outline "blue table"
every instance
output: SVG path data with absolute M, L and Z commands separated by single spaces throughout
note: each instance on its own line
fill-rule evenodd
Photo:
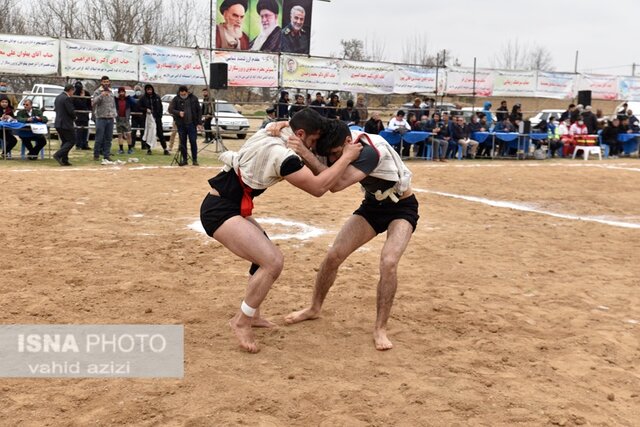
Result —
M 403 144 L 406 143 L 412 145 L 426 140 L 430 136 L 434 134 L 432 132 L 416 131 L 409 131 L 403 134 L 398 133 L 391 130 L 386 129 L 381 131 L 379 135 L 383 137 L 390 145 L 395 146 L 399 146 L 400 153 L 402 152 Z M 426 155 L 425 159 L 428 157 L 429 153 L 425 153 Z
M 16 132 L 17 136 L 21 138 L 32 132 L 25 129 L 23 129 L 31 125 L 27 123 L 17 122 L 8 122 L 0 121 L 0 128 L 2 128 L 2 132 L 0 134 L 0 139 L 3 139 L 0 143 L 2 147 L 1 151 L 5 159 L 9 158 L 6 151 L 6 146 L 4 142 L 6 138 L 6 132 L 9 131 L 16 130 L 19 132 Z M 24 159 L 25 157 L 25 148 L 24 143 L 21 143 L 21 158 Z M 44 149 L 42 149 L 40 153 L 41 158 L 44 158 Z
M 625 154 L 629 154 L 633 152 L 638 150 L 638 138 L 640 137 L 640 133 L 620 133 L 617 138 L 617 140 L 623 143 L 623 150 Z
M 517 157 L 522 159 L 526 158 L 526 153 L 528 153 L 531 139 L 538 141 L 547 139 L 548 135 L 545 133 L 536 133 L 522 134 L 515 132 L 484 132 L 474 132 L 470 135 L 472 139 L 480 143 L 484 143 L 488 138 L 492 137 L 492 158 L 495 157 L 495 140 L 497 139 L 506 142 L 508 148 L 515 148 L 517 152 Z

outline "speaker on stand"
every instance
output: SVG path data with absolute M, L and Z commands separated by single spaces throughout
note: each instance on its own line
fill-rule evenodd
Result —
M 592 99 L 592 91 L 590 90 L 582 90 L 578 92 L 578 104 L 580 104 L 584 107 L 588 106 L 586 105 L 591 105 Z
M 223 152 L 227 150 L 222 141 L 219 128 L 218 117 L 216 113 L 217 97 L 217 91 L 220 89 L 228 89 L 228 63 L 215 62 L 210 64 L 210 72 L 209 87 L 214 90 L 214 96 L 210 100 L 212 108 L 214 125 L 215 131 L 213 137 L 216 144 L 216 152 Z

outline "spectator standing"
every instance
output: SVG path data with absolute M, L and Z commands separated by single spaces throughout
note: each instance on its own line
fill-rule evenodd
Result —
M 124 154 L 123 141 L 127 141 L 128 148 L 127 146 L 128 154 L 132 154 L 131 135 L 131 127 L 130 123 L 131 117 L 131 110 L 135 103 L 126 93 L 125 87 L 118 87 L 118 96 L 114 98 L 116 105 L 116 130 L 118 134 L 118 141 L 119 149 L 118 154 Z
M 596 116 L 592 111 L 592 106 L 587 105 L 584 110 L 582 114 L 582 118 L 588 130 L 588 134 L 593 135 L 597 133 L 598 127 L 598 122 Z
M 637 118 L 633 113 L 633 111 L 629 109 L 628 111 L 627 109 L 627 115 L 629 122 L 629 129 L 633 132 L 631 133 L 636 133 L 640 132 L 640 123 Z
M 145 143 L 142 139 L 144 133 L 146 114 L 141 108 L 140 101 L 143 96 L 142 86 L 136 85 L 134 88 L 134 94 L 132 98 L 134 102 L 131 108 L 131 152 L 135 148 L 139 133 L 141 144 L 141 148 L 145 150 Z
M 290 108 L 289 113 L 292 118 L 297 112 L 298 112 L 305 108 L 306 108 L 305 100 L 303 95 L 301 94 L 296 94 L 295 97 L 295 102 Z
M 38 154 L 42 148 L 46 146 L 46 140 L 43 134 L 34 134 L 30 128 L 24 128 L 20 130 L 20 136 L 23 143 L 28 150 L 27 157 L 30 160 L 37 160 Z M 33 108 L 32 100 L 28 99 L 23 102 L 24 110 L 19 110 L 16 117 L 19 122 L 27 124 L 46 124 L 48 120 L 39 109 Z M 31 144 L 35 141 L 35 145 Z
M 364 127 L 367 119 L 369 117 L 368 110 L 365 100 L 365 97 L 361 94 L 357 96 L 356 103 L 355 107 L 358 112 L 360 119 L 360 123 L 359 121 L 358 125 Z
M 206 87 L 202 92 L 203 96 L 202 110 L 204 127 L 204 144 L 213 142 L 212 127 L 211 125 L 213 117 L 213 105 L 209 95 L 209 91 Z
M 339 110 L 340 106 L 339 97 L 336 93 L 331 93 L 329 101 L 326 105 L 326 117 L 329 119 L 339 119 Z
M 508 101 L 505 100 L 501 101 L 500 106 L 496 111 L 496 120 L 501 123 L 504 119 L 508 117 L 509 113 L 508 109 L 507 102 Z
M 3 77 L 0 77 L 0 99 L 5 98 L 5 97 L 9 100 L 9 104 L 12 109 L 15 109 L 18 105 L 18 101 L 16 97 L 12 92 L 12 88 L 8 84 L 7 80 Z
M 519 124 L 523 119 L 523 115 L 521 109 L 521 104 L 518 103 L 513 105 L 509 119 L 516 129 L 516 131 Z
M 581 104 L 578 104 L 572 111 L 570 115 L 570 120 L 572 124 L 578 121 L 582 116 L 583 108 L 585 107 Z
M 169 113 L 173 116 L 177 126 L 180 140 L 180 150 L 182 159 L 177 165 L 183 166 L 188 164 L 187 143 L 187 137 L 191 148 L 192 165 L 199 166 L 197 159 L 198 152 L 197 141 L 197 128 L 201 126 L 202 112 L 199 101 L 193 94 L 189 92 L 187 86 L 180 86 L 178 92 L 178 96 L 174 97 L 169 106 Z
M 277 119 L 289 119 L 289 93 L 283 90 L 280 94 L 280 97 L 277 104 Z
M 55 98 L 54 107 L 56 113 L 55 124 L 55 128 L 58 134 L 61 144 L 60 149 L 53 154 L 53 158 L 62 166 L 72 166 L 68 158 L 68 154 L 75 144 L 76 139 L 75 134 L 74 122 L 76 118 L 74 105 L 71 96 L 75 90 L 74 85 L 68 84 L 64 86 L 64 91 Z M 109 99 L 114 100 L 110 92 L 109 92 Z M 102 97 L 104 95 L 98 94 Z
M 76 81 L 74 85 L 74 91 L 72 100 L 76 114 L 76 118 L 75 123 L 76 127 L 75 131 L 76 137 L 76 149 L 85 150 L 91 150 L 88 143 L 89 137 L 89 124 L 90 114 L 92 110 L 91 99 L 91 95 L 83 87 L 82 82 Z
M 147 84 L 143 87 L 145 92 L 139 102 L 139 107 L 145 115 L 145 134 L 149 133 L 150 129 L 148 129 L 149 124 L 149 120 L 147 120 L 146 115 L 151 115 L 155 122 L 155 129 L 156 135 L 163 149 L 164 156 L 170 154 L 165 141 L 162 127 L 163 107 L 161 99 L 155 92 L 154 88 L 151 84 Z M 147 141 L 143 143 L 143 149 L 147 147 L 147 155 L 151 155 L 152 153 L 151 145 Z
M 493 125 L 493 116 L 490 110 L 491 110 L 492 106 L 491 102 L 487 101 L 485 101 L 483 107 L 482 113 L 483 113 L 486 120 L 486 125 L 487 129 L 490 129 Z
M 112 143 L 114 126 L 114 120 L 116 116 L 116 108 L 114 98 L 110 86 L 110 80 L 108 76 L 101 77 L 101 85 L 95 91 L 92 98 L 92 105 L 95 111 L 96 123 L 96 134 L 94 148 L 94 160 L 99 160 L 101 154 L 105 160 L 110 161 L 112 160 L 110 151 Z
M 596 112 L 596 116 L 598 127 L 597 125 L 598 130 L 602 130 L 607 123 L 607 120 L 603 113 L 602 109 L 597 109 Z
M 621 121 L 623 116 L 626 116 L 628 107 L 628 103 L 624 102 L 621 107 L 617 110 L 616 114 L 617 118 Z M 1 85 L 1 81 L 0 83 Z
M 310 107 L 317 111 L 321 116 L 326 117 L 327 115 L 326 109 L 326 105 L 325 103 L 321 92 L 317 92 L 316 95 L 315 100 L 310 103 Z
M 413 102 L 413 104 L 408 110 L 408 114 L 413 113 L 414 113 L 417 121 L 423 114 L 423 110 L 421 106 L 422 104 L 422 100 L 418 97 L 416 97 Z

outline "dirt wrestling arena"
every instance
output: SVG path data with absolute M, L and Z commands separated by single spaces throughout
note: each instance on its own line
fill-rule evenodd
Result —
M 254 356 L 240 351 L 227 325 L 242 300 L 249 265 L 198 230 L 199 206 L 218 167 L 146 167 L 138 165 L 67 168 L 14 164 L 0 168 L 3 193 L 0 214 L 3 218 L 0 315 L 4 324 L 183 324 L 185 328 L 185 379 L 3 379 L 0 388 L 0 424 L 21 426 L 154 425 L 187 426 L 238 425 L 283 426 L 347 426 L 558 425 L 631 426 L 640 423 L 640 161 L 634 159 L 598 161 L 473 161 L 441 163 L 410 161 L 422 218 L 399 267 L 399 286 L 389 325 L 389 336 L 396 348 L 386 352 L 375 351 L 371 334 L 374 319 L 378 257 L 385 235 L 373 240 L 344 263 L 319 320 L 284 327 L 283 316 L 309 303 L 315 272 L 340 226 L 359 204 L 361 193 L 357 187 L 316 199 L 282 182 L 256 199 L 255 215 L 285 254 L 285 269 L 263 305 L 263 314 L 280 325 L 276 329 L 256 331 L 262 352 Z

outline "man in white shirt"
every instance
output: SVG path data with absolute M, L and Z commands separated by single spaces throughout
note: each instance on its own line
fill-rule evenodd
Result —
M 405 113 L 403 110 L 399 110 L 394 118 L 391 119 L 388 124 L 388 129 L 392 130 L 398 133 L 403 134 L 411 130 L 409 123 L 405 119 Z

